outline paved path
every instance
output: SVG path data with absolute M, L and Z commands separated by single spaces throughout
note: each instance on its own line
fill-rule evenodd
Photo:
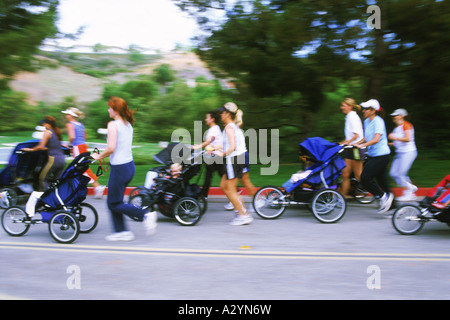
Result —
M 278 220 L 263 220 L 257 217 L 250 226 L 228 226 L 232 213 L 222 210 L 226 200 L 219 197 L 209 200 L 209 209 L 198 225 L 191 227 L 180 226 L 173 220 L 160 215 L 157 234 L 147 238 L 141 223 L 128 220 L 129 227 L 136 235 L 135 242 L 113 243 L 104 240 L 111 228 L 105 201 L 88 197 L 87 201 L 96 207 L 100 215 L 99 226 L 90 234 L 82 234 L 75 243 L 68 245 L 57 244 L 52 240 L 45 225 L 32 226 L 26 235 L 16 238 L 10 237 L 0 230 L 0 299 L 119 299 L 208 300 L 213 299 L 228 300 L 357 299 L 450 299 L 450 253 L 449 249 L 450 229 L 445 223 L 428 223 L 421 232 L 414 236 L 401 236 L 394 230 L 388 217 L 377 215 L 375 206 L 350 203 L 345 217 L 337 224 L 320 224 L 307 209 L 290 209 Z

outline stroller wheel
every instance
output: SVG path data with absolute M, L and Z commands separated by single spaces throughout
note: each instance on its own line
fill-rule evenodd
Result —
M 317 220 L 323 223 L 334 223 L 338 221 L 345 215 L 346 209 L 346 202 L 342 194 L 337 191 L 333 189 L 325 189 L 317 192 L 314 196 L 311 205 L 311 207 L 313 214 Z
M 420 209 L 416 206 L 407 204 L 400 207 L 396 209 L 392 217 L 392 222 L 394 229 L 398 232 L 403 235 L 413 235 L 419 232 L 423 227 L 426 221 L 426 220 L 420 217 L 422 213 Z
M 74 214 L 77 218 L 79 222 L 80 226 L 80 233 L 89 233 L 95 229 L 98 223 L 98 214 L 96 210 L 91 204 L 85 203 L 81 203 L 76 209 Z
M 198 223 L 201 218 L 202 214 L 202 209 L 200 203 L 196 199 L 189 197 L 183 197 L 178 200 L 173 207 L 173 215 L 179 224 L 186 226 L 192 226 Z
M 279 188 L 271 186 L 267 186 L 258 190 L 253 199 L 253 207 L 255 211 L 261 218 L 266 219 L 275 219 L 279 217 L 283 214 L 286 209 L 286 206 L 278 202 L 283 199 L 283 192 Z
M 30 228 L 30 224 L 25 222 L 30 220 L 29 219 L 25 211 L 20 207 L 13 206 L 9 208 L 4 211 L 1 217 L 1 222 L 2 226 L 6 233 L 7 233 L 11 236 L 21 236 L 25 234 Z
M 52 216 L 49 222 L 49 231 L 54 240 L 60 243 L 71 243 L 76 240 L 80 232 L 80 226 L 77 218 L 73 215 L 65 211 L 58 211 Z

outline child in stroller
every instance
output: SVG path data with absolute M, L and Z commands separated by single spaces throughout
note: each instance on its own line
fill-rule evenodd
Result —
M 333 223 L 339 221 L 344 215 L 346 211 L 346 201 L 338 189 L 337 179 L 342 175 L 342 170 L 345 166 L 345 161 L 340 157 L 343 147 L 337 144 L 329 142 L 319 137 L 309 138 L 299 144 L 300 152 L 300 157 L 304 164 L 305 169 L 292 175 L 290 179 L 283 184 L 281 188 L 273 186 L 267 186 L 259 189 L 253 199 L 253 206 L 257 214 L 264 219 L 274 219 L 280 217 L 284 212 L 288 206 L 308 205 L 316 219 L 324 223 Z
M 165 165 L 151 169 L 156 174 L 151 184 L 146 184 L 148 187 L 139 186 L 130 193 L 129 203 L 141 208 L 147 207 L 153 210 L 157 207 L 162 214 L 168 217 L 175 218 L 180 225 L 191 226 L 197 224 L 206 210 L 207 204 L 205 198 L 201 196 L 201 188 L 196 184 L 191 184 L 190 181 L 194 176 L 198 175 L 201 168 L 201 162 L 197 163 L 195 158 L 190 158 L 180 161 L 182 157 L 172 157 L 172 151 L 178 143 L 173 143 L 153 157 L 154 159 Z M 191 150 L 179 144 L 180 150 L 191 153 Z M 181 164 L 177 161 L 184 162 Z

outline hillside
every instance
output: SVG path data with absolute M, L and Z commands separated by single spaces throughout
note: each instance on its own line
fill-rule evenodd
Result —
M 40 101 L 50 103 L 58 103 L 68 96 L 75 96 L 78 102 L 84 102 L 95 101 L 101 96 L 103 88 L 103 84 L 109 81 L 114 81 L 122 83 L 141 75 L 152 74 L 154 68 L 164 63 L 170 65 L 171 69 L 176 71 L 178 78 L 188 81 L 193 81 L 197 76 L 202 76 L 208 79 L 213 79 L 214 77 L 208 69 L 205 63 L 200 60 L 197 55 L 191 52 L 179 52 L 159 55 L 149 63 L 136 64 L 131 66 L 120 60 L 124 55 L 98 54 L 76 54 L 77 58 L 73 61 L 89 61 L 91 65 L 99 66 L 107 63 L 116 64 L 116 69 L 120 71 L 113 74 L 100 77 L 96 77 L 74 71 L 76 64 L 69 66 L 55 60 L 51 60 L 58 66 L 55 68 L 44 68 L 35 73 L 25 72 L 18 73 L 11 82 L 11 86 L 14 90 L 24 92 L 28 94 L 30 103 L 35 105 Z M 124 67 L 117 68 L 122 63 Z

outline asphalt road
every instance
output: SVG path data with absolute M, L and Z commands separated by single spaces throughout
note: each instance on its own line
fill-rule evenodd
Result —
M 135 241 L 122 243 L 108 242 L 103 238 L 112 231 L 105 199 L 97 200 L 89 196 L 87 201 L 96 207 L 100 216 L 99 226 L 91 233 L 80 235 L 75 243 L 67 245 L 57 244 L 50 236 L 46 225 L 34 225 L 25 236 L 13 238 L 0 229 L 0 299 L 139 299 L 162 300 L 289 300 L 322 299 L 450 299 L 450 229 L 445 223 L 429 222 L 419 234 L 412 236 L 400 236 L 393 228 L 389 217 L 377 215 L 375 205 L 349 204 L 345 217 L 336 224 L 323 224 L 316 221 L 306 207 L 287 210 L 278 220 L 263 220 L 257 217 L 250 226 L 229 226 L 233 214 L 224 210 L 225 198 L 209 200 L 209 209 L 198 225 L 186 228 L 159 214 L 158 231 L 154 236 L 146 237 L 142 223 L 128 220 L 128 224 L 136 237 Z

